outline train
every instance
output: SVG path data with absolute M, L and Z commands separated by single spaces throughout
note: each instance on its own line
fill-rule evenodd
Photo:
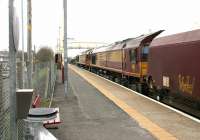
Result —
M 200 35 L 200 29 L 190 31 L 174 34 L 162 37 L 158 36 L 165 30 L 161 30 L 151 33 L 142 35 L 134 38 L 130 38 L 120 41 L 114 43 L 107 46 L 103 46 L 98 48 L 90 49 L 84 52 L 76 57 L 76 65 L 121 84 L 139 92 L 143 94 L 151 96 L 160 101 L 168 99 L 179 101 L 187 106 L 199 109 L 200 107 Z

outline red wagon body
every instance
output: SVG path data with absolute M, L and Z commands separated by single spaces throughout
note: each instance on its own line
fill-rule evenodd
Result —
M 200 44 L 200 30 L 193 30 L 195 31 L 186 32 L 168 36 L 159 38 L 154 40 L 151 45 L 149 55 L 149 65 L 148 76 L 152 76 L 155 86 L 159 88 L 169 89 L 171 94 L 178 94 L 185 97 L 195 100 L 200 100 Z

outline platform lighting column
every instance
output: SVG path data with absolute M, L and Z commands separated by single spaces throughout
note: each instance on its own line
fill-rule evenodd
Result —
M 68 90 L 68 52 L 67 48 L 68 50 L 67 45 L 67 0 L 63 0 L 64 18 L 64 89 L 65 87 L 64 92 L 65 96 L 67 96 Z

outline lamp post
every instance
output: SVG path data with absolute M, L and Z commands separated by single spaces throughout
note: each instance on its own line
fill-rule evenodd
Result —
M 65 96 L 67 96 L 68 90 L 68 58 L 67 43 L 67 0 L 63 0 L 64 17 L 64 92 Z

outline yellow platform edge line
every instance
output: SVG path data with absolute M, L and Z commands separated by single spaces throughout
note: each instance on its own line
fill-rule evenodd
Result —
M 154 123 L 146 117 L 140 113 L 136 110 L 131 107 L 123 101 L 111 94 L 110 91 L 105 90 L 101 85 L 94 84 L 96 83 L 90 79 L 78 70 L 78 68 L 76 68 L 73 66 L 69 65 L 70 70 L 71 69 L 86 80 L 88 82 L 101 92 L 101 93 L 113 102 L 118 106 L 132 118 L 138 122 L 141 127 L 147 130 L 154 136 L 158 139 L 163 140 L 176 140 L 178 139 L 164 129 L 160 127 L 156 124 Z

